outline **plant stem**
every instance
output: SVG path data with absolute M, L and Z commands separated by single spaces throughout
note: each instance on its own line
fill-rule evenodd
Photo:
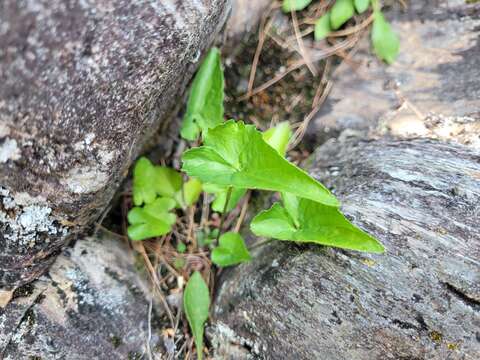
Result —
M 223 211 L 221 217 L 220 223 L 217 236 L 216 239 L 215 244 L 218 245 L 219 241 L 219 237 L 220 237 L 223 226 L 225 219 L 226 213 L 228 206 L 229 201 L 233 190 L 232 186 L 230 186 L 227 191 L 226 199 Z

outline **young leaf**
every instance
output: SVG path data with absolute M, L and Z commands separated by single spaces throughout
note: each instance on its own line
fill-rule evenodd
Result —
M 187 319 L 195 341 L 198 359 L 201 360 L 203 356 L 203 341 L 204 327 L 209 315 L 210 299 L 209 290 L 207 285 L 198 271 L 196 271 L 190 278 L 185 288 L 184 295 L 184 308 Z
M 275 238 L 281 240 L 286 240 L 302 242 L 309 242 L 342 248 L 375 253 L 381 253 L 385 250 L 377 240 L 353 225 L 345 218 L 337 208 L 331 207 L 306 199 L 298 199 L 290 194 L 283 194 L 284 207 L 277 202 L 268 210 L 260 212 L 253 220 L 251 224 L 251 230 L 255 235 Z
M 285 156 L 289 141 L 292 135 L 292 134 L 288 120 L 280 123 L 264 132 L 262 135 L 265 142 L 275 149 L 280 155 Z
M 191 205 L 197 201 L 202 191 L 202 183 L 197 179 L 193 178 L 185 182 L 183 186 L 183 195 L 186 207 Z
M 193 81 L 187 105 L 186 113 L 182 124 L 181 135 L 184 139 L 191 140 L 197 139 L 200 133 L 219 124 L 223 121 L 224 78 L 221 64 L 220 53 L 217 48 L 212 48 L 207 55 L 196 75 Z
M 367 10 L 370 2 L 370 0 L 354 0 L 355 10 L 356 8 L 357 13 L 361 14 Z
M 309 176 L 306 172 L 285 160 L 279 153 L 264 141 L 260 132 L 251 125 L 246 125 L 242 122 L 229 121 L 206 132 L 204 140 L 204 146 L 187 150 L 182 157 L 183 165 L 182 169 L 190 176 L 199 178 L 202 182 L 247 189 L 258 189 L 283 192 L 289 192 L 298 196 L 320 202 L 329 206 L 339 206 L 338 200 L 321 184 Z
M 143 207 L 135 207 L 129 211 L 127 218 L 130 225 L 128 228 L 128 236 L 133 240 L 142 240 L 163 235 L 167 233 L 171 230 L 171 226 L 176 222 L 176 214 L 168 212 L 175 207 L 175 200 L 168 198 L 158 198 L 152 203 L 148 204 Z
M 337 0 L 331 9 L 330 22 L 332 29 L 337 30 L 354 15 L 354 9 L 353 0 Z
M 327 37 L 330 33 L 332 31 L 330 23 L 330 11 L 323 15 L 323 16 L 316 20 L 314 30 L 314 37 L 316 41 L 322 40 L 323 39 Z
M 153 164 L 145 157 L 140 157 L 136 162 L 133 172 L 133 199 L 134 205 L 139 206 L 145 203 L 151 203 L 155 200 L 156 196 L 156 177 L 155 168 Z
M 234 265 L 244 262 L 250 261 L 251 257 L 245 245 L 243 238 L 237 233 L 231 232 L 227 232 L 220 237 L 219 241 L 219 245 L 212 251 L 211 258 L 212 262 L 218 266 L 223 267 Z
M 285 13 L 292 11 L 298 11 L 302 10 L 308 6 L 312 1 L 313 0 L 283 0 L 282 9 Z
M 181 174 L 177 171 L 171 168 L 162 166 L 155 166 L 155 188 L 157 193 L 162 196 L 173 198 L 177 192 L 181 191 L 182 184 L 183 182 Z
M 393 63 L 398 54 L 399 50 L 399 38 L 392 29 L 390 24 L 386 21 L 383 15 L 380 11 L 375 11 L 374 16 L 374 20 L 371 35 L 373 46 L 374 51 L 378 57 L 384 61 L 389 64 Z

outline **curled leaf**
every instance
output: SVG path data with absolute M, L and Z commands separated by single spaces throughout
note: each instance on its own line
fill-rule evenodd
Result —
M 212 48 L 207 55 L 194 78 L 191 88 L 186 110 L 181 129 L 181 135 L 184 139 L 191 140 L 197 139 L 200 134 L 209 128 L 214 127 L 223 121 L 224 78 L 221 64 L 220 51 L 216 48 Z

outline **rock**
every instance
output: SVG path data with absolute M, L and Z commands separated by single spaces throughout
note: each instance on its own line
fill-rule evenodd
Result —
M 480 152 L 462 145 L 445 144 L 434 140 L 388 140 L 366 141 L 354 138 L 343 141 L 330 141 L 316 151 L 311 171 L 341 198 L 344 213 L 357 225 L 377 237 L 387 247 L 384 255 L 363 254 L 318 246 L 303 246 L 278 242 L 254 252 L 253 262 L 228 270 L 221 277 L 213 311 L 214 323 L 210 333 L 218 358 L 234 351 L 243 355 L 228 357 L 232 359 L 358 359 L 474 359 L 480 352 L 479 332 L 480 324 L 480 230 Z
M 372 55 L 370 38 L 366 35 L 352 60 L 357 65 L 353 70 L 350 64 L 345 63 L 335 71 L 334 85 L 327 101 L 310 125 L 307 136 L 314 138 L 320 143 L 337 136 L 345 129 L 351 129 L 384 134 L 388 133 L 400 137 L 410 137 L 414 135 L 422 137 L 441 137 L 449 133 L 449 126 L 431 127 L 432 119 L 447 118 L 449 123 L 463 124 L 465 119 L 479 119 L 480 97 L 480 50 L 480 4 L 467 4 L 462 0 L 449 1 L 416 1 L 409 3 L 407 8 L 403 9 L 398 2 L 387 14 L 400 38 L 400 51 L 398 59 L 391 66 L 386 66 Z M 473 134 L 480 134 L 480 126 L 476 125 L 472 128 L 467 128 L 466 133 Z M 472 135 L 464 141 L 475 141 L 480 147 L 480 138 Z M 456 129 L 461 131 L 465 126 L 461 125 Z M 454 136 L 458 141 L 462 141 L 461 137 Z
M 231 15 L 227 23 L 225 31 L 225 35 L 227 39 L 227 42 L 232 42 L 232 44 L 241 39 L 246 35 L 257 30 L 262 17 L 272 4 L 272 0 L 259 0 L 255 1 L 243 0 L 233 0 Z
M 133 358 L 145 353 L 147 344 L 149 303 L 147 286 L 135 268 L 132 254 L 121 241 L 105 236 L 78 241 L 73 248 L 65 250 L 57 259 L 47 274 L 38 280 L 17 289 L 14 293 L 13 300 L 4 308 L 0 310 L 0 358 L 7 360 L 34 358 L 51 359 L 122 359 Z M 156 326 L 159 314 L 153 310 L 151 348 L 161 344 Z
M 143 144 L 179 103 L 179 99 L 201 56 L 223 24 L 229 9 L 229 0 L 196 1 L 146 0 L 138 2 L 124 1 L 29 1 L 3 0 L 0 5 L 0 286 L 6 291 L 27 283 L 44 273 L 64 245 L 77 234 L 84 231 L 104 210 Z

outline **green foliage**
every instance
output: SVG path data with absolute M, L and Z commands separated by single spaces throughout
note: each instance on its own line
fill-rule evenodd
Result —
M 217 212 L 222 213 L 224 212 L 229 186 L 221 186 L 213 184 L 204 184 L 204 190 L 208 193 L 216 195 L 211 205 L 212 209 Z M 236 188 L 232 188 L 230 197 L 226 211 L 228 212 L 232 210 L 236 207 L 238 203 L 245 194 L 247 189 Z
M 311 0 L 284 0 L 282 6 L 282 10 L 285 12 L 295 11 L 299 11 L 304 9 L 313 1 Z
M 243 238 L 237 233 L 232 232 L 228 232 L 219 237 L 219 245 L 212 251 L 211 258 L 212 262 L 218 266 L 223 267 L 234 265 L 244 262 L 250 261 L 251 257 L 245 245 Z
M 128 236 L 133 240 L 142 240 L 163 235 L 171 231 L 171 226 L 176 222 L 176 215 L 170 212 L 175 206 L 175 200 L 168 198 L 158 198 L 152 202 L 143 207 L 135 207 L 128 212 L 128 221 L 130 225 L 128 228 Z
M 354 0 L 354 3 L 356 11 L 360 14 L 364 12 L 368 9 L 370 2 L 370 0 Z
M 181 130 L 181 135 L 184 139 L 191 140 L 197 139 L 200 133 L 219 124 L 223 121 L 224 78 L 221 66 L 220 51 L 216 48 L 212 48 L 201 65 L 193 81 L 191 88 L 186 111 Z
M 157 195 L 156 186 L 156 178 L 155 169 L 151 162 L 145 157 L 140 157 L 142 158 L 138 159 L 135 165 L 133 173 L 133 201 L 134 205 L 139 206 L 145 203 L 151 203 L 155 200 Z
M 354 15 L 354 9 L 353 0 L 337 0 L 331 9 L 330 14 L 330 24 L 332 29 L 337 30 L 345 23 Z
M 285 121 L 278 124 L 276 126 L 269 129 L 262 134 L 264 141 L 278 152 L 281 156 L 285 156 L 287 149 L 289 141 L 292 135 L 292 132 L 290 128 L 289 122 Z
M 251 231 L 258 236 L 270 237 L 281 240 L 291 240 L 301 242 L 309 242 L 348 249 L 378 253 L 382 253 L 385 249 L 378 241 L 353 225 L 342 215 L 338 209 L 306 199 L 300 199 L 290 194 L 283 194 L 283 206 L 276 202 L 270 209 L 261 212 L 254 218 L 251 224 Z
M 187 150 L 182 157 L 183 165 L 182 169 L 190 176 L 199 178 L 203 183 L 210 183 L 222 186 L 230 186 L 241 188 L 258 189 L 292 193 L 300 197 L 308 198 L 330 206 L 339 206 L 338 200 L 321 184 L 299 168 L 285 160 L 279 153 L 264 141 L 260 132 L 251 125 L 246 125 L 242 122 L 229 121 L 205 132 L 204 146 Z
M 372 42 L 374 51 L 378 57 L 384 61 L 389 64 L 393 63 L 397 56 L 399 51 L 399 38 L 392 29 L 390 24 L 386 21 L 383 15 L 380 11 L 374 11 L 374 20 L 371 35 Z
M 202 183 L 197 179 L 193 178 L 184 183 L 183 188 L 183 197 L 182 202 L 183 200 L 184 207 L 193 205 L 193 204 L 197 202 L 202 191 Z
M 317 41 L 321 40 L 325 38 L 331 33 L 332 29 L 330 23 L 330 12 L 328 12 L 322 16 L 318 19 L 316 20 L 314 30 L 314 37 L 316 41 Z
M 209 316 L 210 298 L 208 286 L 203 279 L 200 273 L 196 271 L 191 276 L 185 288 L 183 297 L 185 313 L 194 338 L 197 352 L 197 356 L 199 360 L 203 359 L 203 342 L 204 326 Z

